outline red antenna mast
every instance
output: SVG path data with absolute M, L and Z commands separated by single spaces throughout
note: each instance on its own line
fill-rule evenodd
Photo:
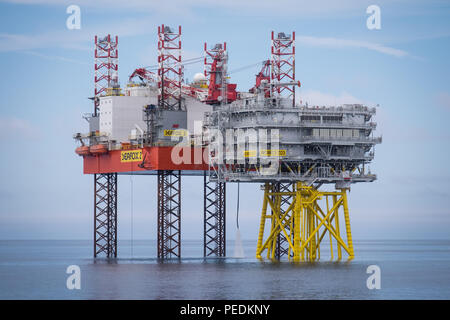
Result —
M 295 31 L 290 36 L 282 32 L 278 33 L 276 38 L 272 30 L 271 37 L 271 83 L 276 85 L 273 90 L 279 96 L 284 95 L 288 98 L 292 99 L 293 106 L 295 106 L 295 85 L 281 85 L 284 83 L 290 83 L 295 82 Z
M 181 26 L 178 27 L 178 32 L 173 31 L 171 28 L 162 24 L 158 29 L 158 86 L 159 92 L 158 99 L 159 107 L 165 109 L 176 109 L 181 110 L 181 86 L 183 74 L 181 55 Z
M 94 115 L 96 116 L 98 112 L 99 101 L 98 97 L 101 95 L 106 93 L 107 89 L 115 85 L 118 85 L 118 36 L 112 37 L 108 34 L 106 37 L 102 38 L 95 36 L 95 70 L 94 81 L 95 85 L 94 104 Z

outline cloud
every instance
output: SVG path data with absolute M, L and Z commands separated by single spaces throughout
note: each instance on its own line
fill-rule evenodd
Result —
M 85 65 L 90 65 L 89 63 L 77 60 L 64 57 L 60 56 L 50 55 L 42 54 L 37 52 L 31 51 L 21 51 L 24 53 L 39 57 L 49 60 L 51 60 L 56 61 L 54 60 L 60 61 L 78 64 Z
M 114 27 L 109 28 L 105 26 L 99 27 L 94 30 L 86 30 L 82 32 L 72 33 L 67 31 L 61 32 L 52 32 L 35 35 L 24 35 L 0 33 L 0 52 L 11 51 L 29 50 L 47 48 L 58 48 L 84 50 L 90 50 L 87 43 L 93 39 L 96 34 L 108 34 L 106 33 L 116 34 L 121 37 L 132 36 L 151 33 L 154 26 L 147 20 L 131 19 L 115 25 Z M 403 57 L 410 56 L 408 52 L 379 44 L 365 41 L 346 39 L 297 35 L 296 40 L 297 44 L 320 47 L 339 48 L 362 48 L 397 57 Z
M 302 5 L 288 0 L 281 0 L 277 2 L 253 0 L 241 1 L 234 0 L 222 2 L 207 0 L 174 0 L 166 2 L 161 2 L 137 0 L 130 0 L 125 2 L 100 0 L 95 1 L 79 0 L 77 3 L 81 8 L 83 14 L 84 7 L 104 8 L 114 11 L 147 11 L 159 20 L 168 17 L 178 16 L 183 18 L 196 16 L 200 19 L 202 18 L 196 10 L 201 8 L 233 10 L 233 14 L 247 9 L 253 12 L 265 11 L 272 15 L 277 13 L 290 14 L 296 12 L 307 15 L 314 12 L 323 13 L 331 12 L 336 14 L 341 11 L 350 10 L 360 7 L 361 3 L 350 0 L 342 2 L 328 1 L 317 4 L 306 3 Z M 116 21 L 112 24 L 104 24 L 86 27 L 82 23 L 81 30 L 63 30 L 32 35 L 0 33 L 0 51 L 7 51 L 30 50 L 44 48 L 59 48 L 83 50 L 90 50 L 89 42 L 97 34 L 116 34 L 121 37 L 141 35 L 155 32 L 155 20 L 146 18 L 132 18 Z M 381 44 L 361 40 L 311 36 L 297 34 L 296 42 L 301 45 L 335 48 L 362 48 L 397 57 L 411 56 L 406 51 Z M 7 2 L 22 4 L 71 5 L 72 1 L 58 0 L 8 0 Z M 290 10 L 277 10 L 284 5 Z M 364 9 L 362 14 L 366 14 Z
M 304 45 L 325 47 L 338 48 L 363 48 L 385 54 L 397 57 L 404 57 L 410 55 L 406 51 L 382 45 L 381 44 L 364 41 L 337 38 L 305 36 L 296 36 L 296 42 Z
M 89 27 L 89 28 L 82 26 L 80 30 L 71 30 L 65 29 L 57 31 L 50 31 L 37 34 L 20 34 L 0 33 L 0 52 L 55 48 L 71 49 L 87 51 L 91 51 L 95 35 L 113 34 L 121 37 L 141 35 L 155 32 L 155 25 L 148 19 L 139 19 L 131 18 L 115 22 L 114 24 L 103 24 Z
M 83 45 L 86 41 L 91 40 L 93 36 L 87 33 L 69 33 L 69 31 L 63 32 L 49 32 L 38 34 L 27 35 L 23 34 L 16 34 L 0 33 L 0 52 L 5 52 L 40 49 L 51 48 L 78 49 L 76 50 L 91 50 L 88 46 Z
M 184 18 L 196 16 L 200 18 L 195 11 L 199 9 L 214 10 L 220 13 L 225 11 L 234 15 L 266 17 L 290 17 L 294 18 L 327 17 L 366 17 L 366 8 L 370 5 L 374 4 L 374 0 L 323 0 L 319 1 L 301 0 L 279 0 L 275 1 L 269 0 L 229 0 L 225 1 L 209 0 L 172 0 L 168 1 L 150 0 L 129 0 L 125 1 L 111 0 L 35 0 L 0 0 L 2 2 L 20 5 L 41 5 L 65 7 L 75 4 L 81 7 L 82 11 L 86 8 L 100 9 L 104 11 L 120 10 L 121 13 L 128 12 L 150 13 L 159 18 L 163 15 L 169 18 L 177 15 Z M 424 10 L 423 0 L 377 0 L 376 4 L 391 14 L 407 16 L 423 14 Z M 436 12 L 441 12 L 443 0 L 429 0 L 425 9 L 432 9 Z
M 14 139 L 21 138 L 33 139 L 39 137 L 40 131 L 36 127 L 26 120 L 15 117 L 3 116 L 5 117 L 0 117 L 0 140 Z
M 284 16 L 309 16 L 315 14 L 338 13 L 341 17 L 343 12 L 354 14 L 359 13 L 365 14 L 365 8 L 372 3 L 370 0 L 342 0 L 338 2 L 331 0 L 325 0 L 318 2 L 303 0 L 284 0 L 272 1 L 250 0 L 230 0 L 226 1 L 206 0 L 182 0 L 160 1 L 138 0 L 119 1 L 105 0 L 77 0 L 76 4 L 82 8 L 87 7 L 101 8 L 105 10 L 114 9 L 136 11 L 144 11 L 162 13 L 166 13 L 183 12 L 188 13 L 197 8 L 205 8 L 209 9 L 214 8 L 218 10 L 231 10 L 236 14 L 248 15 L 249 14 L 257 15 Z M 67 6 L 75 3 L 71 0 L 6 0 L 5 2 L 16 4 Z

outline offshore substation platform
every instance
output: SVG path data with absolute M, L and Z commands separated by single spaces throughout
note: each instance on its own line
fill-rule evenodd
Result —
M 374 158 L 374 146 L 382 140 L 372 134 L 377 125 L 372 119 L 376 110 L 359 104 L 336 106 L 310 106 L 296 103 L 295 88 L 300 85 L 295 76 L 295 34 L 271 33 L 270 59 L 262 62 L 262 69 L 256 76 L 255 85 L 246 92 L 237 92 L 236 84 L 230 83 L 227 68 L 228 56 L 226 42 L 209 47 L 204 43 L 204 57 L 182 60 L 181 26 L 175 29 L 163 25 L 158 28 L 158 62 L 157 66 L 138 68 L 132 73 L 125 88 L 120 88 L 118 81 L 118 36 L 95 37 L 95 75 L 94 112 L 82 116 L 89 122 L 89 133 L 76 133 L 74 137 L 80 144 L 75 153 L 83 157 L 84 174 L 92 174 L 94 178 L 94 256 L 117 257 L 117 175 L 157 175 L 157 245 L 158 259 L 181 258 L 181 175 L 203 176 L 204 256 L 224 257 L 226 253 L 225 220 L 226 216 L 226 184 L 233 182 L 261 183 L 264 193 L 256 254 L 257 258 L 281 259 L 286 258 L 292 261 L 313 261 L 320 258 L 320 245 L 325 238 L 328 242 L 332 260 L 336 251 L 339 261 L 344 251 L 351 260 L 354 256 L 347 197 L 347 193 L 352 183 L 373 181 L 377 178 L 366 167 Z M 204 63 L 204 72 L 196 74 L 190 83 L 184 80 L 183 66 L 200 62 Z M 334 185 L 334 191 L 325 191 L 320 189 L 325 184 Z

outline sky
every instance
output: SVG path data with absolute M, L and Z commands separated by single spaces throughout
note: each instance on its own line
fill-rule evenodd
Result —
M 349 197 L 350 217 L 354 239 L 450 239 L 450 171 L 449 167 L 450 111 L 450 1 L 361 0 L 357 1 L 289 1 L 241 0 L 219 1 L 207 0 L 129 1 L 0 0 L 0 91 L 0 141 L 2 149 L 0 160 L 0 239 L 93 239 L 93 176 L 82 174 L 82 159 L 75 154 L 76 143 L 72 137 L 74 133 L 89 130 L 82 113 L 92 112 L 93 78 L 94 72 L 93 37 L 110 34 L 119 36 L 119 81 L 123 86 L 135 68 L 156 64 L 157 26 L 163 23 L 170 26 L 183 25 L 183 58 L 187 59 L 201 56 L 204 42 L 210 44 L 227 41 L 230 71 L 269 59 L 270 31 L 296 32 L 296 75 L 303 85 L 296 94 L 302 101 L 322 105 L 361 103 L 377 107 L 377 135 L 382 136 L 384 142 L 376 147 L 375 158 L 369 169 L 379 177 L 376 182 L 353 185 Z M 156 177 L 119 176 L 118 239 L 156 239 Z M 203 224 L 202 178 L 182 177 L 182 239 L 202 240 Z M 243 238 L 256 241 L 263 195 L 258 184 L 241 184 L 240 227 Z M 236 229 L 236 184 L 227 184 L 227 237 L 234 240 Z M 238 83 L 238 90 L 246 91 L 253 86 L 258 66 L 230 74 L 232 83 Z M 381 30 L 368 30 L 366 23 L 369 16 L 365 11 L 370 4 L 380 6 Z M 65 12 L 69 5 L 79 5 L 81 12 L 81 29 L 69 30 L 66 25 L 69 14 Z M 200 64 L 188 66 L 186 77 L 192 79 L 194 73 L 204 70 Z

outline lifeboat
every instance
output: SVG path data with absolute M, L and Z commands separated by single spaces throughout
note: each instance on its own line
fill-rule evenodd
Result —
M 91 146 L 89 150 L 91 154 L 97 155 L 104 154 L 108 152 L 108 148 L 107 146 L 102 144 L 98 144 L 98 145 Z
M 79 146 L 81 147 L 76 148 L 75 152 L 79 155 L 82 156 L 86 156 L 90 154 L 90 150 L 89 146 Z

